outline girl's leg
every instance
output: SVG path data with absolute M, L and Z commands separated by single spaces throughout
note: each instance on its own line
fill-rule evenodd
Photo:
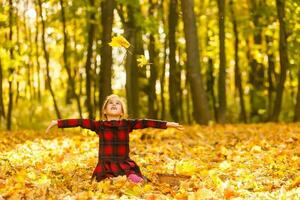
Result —
M 126 175 L 130 181 L 134 182 L 135 183 L 139 183 L 143 181 L 143 178 L 137 174 L 133 171 L 132 171 L 127 174 Z

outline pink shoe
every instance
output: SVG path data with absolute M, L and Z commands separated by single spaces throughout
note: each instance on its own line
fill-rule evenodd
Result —
M 135 183 L 139 183 L 143 181 L 143 180 L 144 179 L 139 176 L 135 174 L 130 174 L 128 177 L 128 179 Z

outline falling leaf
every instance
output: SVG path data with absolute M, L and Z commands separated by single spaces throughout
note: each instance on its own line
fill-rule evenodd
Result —
M 139 55 L 138 59 L 137 57 L 138 67 L 142 67 L 147 65 L 150 64 L 147 59 L 146 59 L 144 55 Z
M 110 46 L 115 47 L 122 47 L 126 48 L 126 49 L 130 47 L 130 43 L 122 36 L 115 36 L 117 37 L 113 37 L 111 42 L 109 44 Z

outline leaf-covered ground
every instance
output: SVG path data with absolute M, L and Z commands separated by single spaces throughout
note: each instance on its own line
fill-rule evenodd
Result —
M 90 178 L 97 161 L 98 139 L 95 134 L 77 129 L 70 129 L 63 131 L 54 128 L 48 135 L 42 132 L 23 131 L 17 132 L 0 132 L 0 199 L 119 199 L 250 199 L 300 199 L 300 124 L 262 124 L 260 125 L 220 125 L 205 127 L 197 126 L 185 127 L 185 131 L 179 132 L 173 129 L 164 130 L 148 129 L 132 132 L 131 137 L 131 158 L 137 162 L 145 176 L 149 178 L 151 182 L 140 184 L 134 184 L 130 182 L 123 176 L 99 182 L 91 182 Z

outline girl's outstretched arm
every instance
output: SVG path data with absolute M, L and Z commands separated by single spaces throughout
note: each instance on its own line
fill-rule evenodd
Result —
M 167 122 L 166 126 L 169 127 L 175 128 L 181 131 L 184 130 L 184 127 L 178 123 L 174 122 Z
M 158 120 L 148 119 L 138 119 L 134 120 L 129 120 L 131 126 L 131 130 L 134 129 L 152 128 L 156 128 L 165 129 L 169 127 L 177 128 L 179 130 L 183 130 L 183 126 L 177 123 L 173 122 L 162 121 Z
M 98 126 L 99 128 L 99 122 L 94 120 L 88 119 L 59 119 L 57 120 L 53 120 L 48 127 L 46 131 L 47 133 L 53 126 L 57 125 L 60 128 L 65 128 L 76 127 L 80 126 L 80 127 L 94 131 L 95 131 Z
M 52 127 L 57 125 L 57 120 L 52 120 L 48 127 L 47 126 L 46 133 L 48 133 Z

